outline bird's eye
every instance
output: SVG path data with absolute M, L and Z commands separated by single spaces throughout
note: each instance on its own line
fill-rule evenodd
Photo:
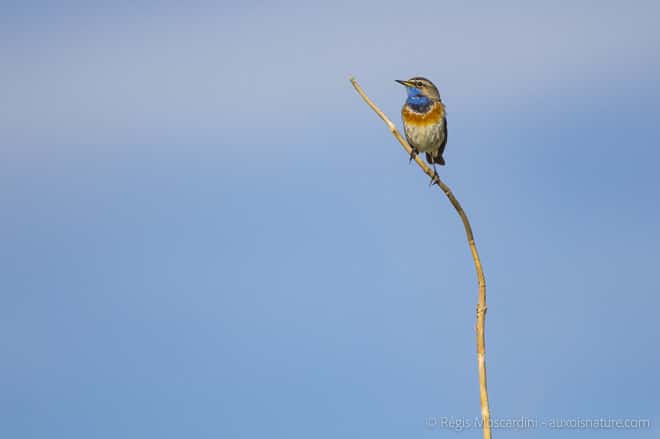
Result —
M 416 84 L 417 87 L 423 87 L 423 83 L 421 81 L 417 81 Z

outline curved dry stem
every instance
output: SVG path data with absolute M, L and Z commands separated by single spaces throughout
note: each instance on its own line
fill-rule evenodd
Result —
M 465 231 L 477 274 L 478 284 L 478 297 L 476 326 L 477 348 L 481 411 L 484 439 L 491 439 L 491 431 L 490 412 L 488 398 L 485 353 L 485 317 L 487 308 L 486 303 L 486 287 L 484 273 L 475 243 L 473 233 L 468 218 L 459 202 L 451 190 L 417 154 L 414 160 L 419 166 L 445 194 L 461 218 Z M 354 88 L 363 99 L 386 124 L 390 131 L 410 156 L 412 148 L 399 132 L 396 127 L 386 115 L 369 99 L 357 82 L 352 76 L 350 80 Z

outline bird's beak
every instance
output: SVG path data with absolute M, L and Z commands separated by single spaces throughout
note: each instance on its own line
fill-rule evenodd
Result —
M 411 87 L 414 85 L 409 82 L 410 81 L 400 80 L 394 80 L 397 82 L 407 87 Z

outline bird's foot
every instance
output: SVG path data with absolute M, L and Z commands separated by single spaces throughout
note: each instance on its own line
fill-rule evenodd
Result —
M 418 153 L 418 151 L 417 150 L 413 148 L 410 153 L 409 162 L 409 164 L 413 161 Z
M 439 175 L 435 166 L 434 164 L 433 168 L 434 172 L 432 177 L 431 178 L 429 183 L 429 187 L 431 187 L 434 185 L 438 185 L 439 179 Z

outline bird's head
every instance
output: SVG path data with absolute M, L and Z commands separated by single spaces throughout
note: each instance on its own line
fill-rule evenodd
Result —
M 405 86 L 407 91 L 408 97 L 407 102 L 414 105 L 429 104 L 440 100 L 440 96 L 437 87 L 429 80 L 422 77 L 414 77 L 408 80 L 397 80 L 395 81 Z

